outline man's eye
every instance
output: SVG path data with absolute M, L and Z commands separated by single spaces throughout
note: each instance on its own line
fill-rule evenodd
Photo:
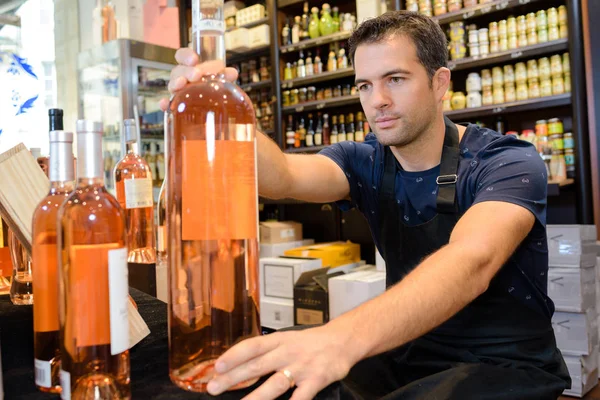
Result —
M 403 81 L 405 79 L 402 77 L 391 77 L 391 82 L 394 83 L 399 83 Z
M 365 85 L 360 85 L 358 88 L 359 91 L 364 91 L 368 90 L 369 86 L 368 84 L 363 84 Z

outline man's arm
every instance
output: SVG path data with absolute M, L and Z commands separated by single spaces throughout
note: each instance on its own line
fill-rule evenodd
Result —
M 350 191 L 349 183 L 342 169 L 333 161 L 327 157 L 320 155 L 307 155 L 287 154 L 283 153 L 276 143 L 259 131 L 257 135 L 258 159 L 258 173 L 259 195 L 272 199 L 291 198 L 312 202 L 332 202 L 348 198 Z
M 450 243 L 428 257 L 400 282 L 380 296 L 333 320 L 328 325 L 331 330 L 346 338 L 348 351 L 353 351 L 351 365 L 365 358 L 393 349 L 419 337 L 440 325 L 461 310 L 486 290 L 491 280 L 517 248 L 533 227 L 536 218 L 530 211 L 520 206 L 506 202 L 490 201 L 476 204 L 469 209 L 458 222 L 451 235 Z

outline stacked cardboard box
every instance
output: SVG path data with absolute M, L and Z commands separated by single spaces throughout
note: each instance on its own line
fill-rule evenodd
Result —
M 596 284 L 597 277 L 596 266 L 596 227 L 591 225 L 548 225 L 547 230 L 549 255 L 548 294 L 553 301 L 556 309 L 552 319 L 557 345 L 564 357 L 572 379 L 572 387 L 563 394 L 582 397 L 598 383 L 598 369 L 599 357 L 598 353 L 599 335 Z

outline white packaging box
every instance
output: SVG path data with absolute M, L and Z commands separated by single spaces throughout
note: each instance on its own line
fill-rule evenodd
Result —
M 249 30 L 245 28 L 239 28 L 229 32 L 225 32 L 225 42 L 226 50 L 234 52 L 242 52 L 250 50 L 250 44 Z
M 273 329 L 280 329 L 293 326 L 294 324 L 294 304 L 293 299 L 284 299 L 261 296 L 260 305 L 260 312 L 261 326 Z
M 574 312 L 585 312 L 587 309 L 596 307 L 596 268 L 558 268 L 550 267 L 548 274 L 548 295 L 553 301 L 557 311 Z
M 386 265 L 385 261 L 378 250 L 376 246 L 375 248 L 376 262 L 376 267 L 377 271 L 380 271 L 385 272 L 386 270 Z
M 357 21 L 359 24 L 363 22 L 367 19 L 377 17 L 382 14 L 382 5 L 380 0 L 356 0 L 357 17 Z
M 245 6 L 244 2 L 240 1 L 231 0 L 224 2 L 224 18 L 226 19 L 231 17 L 235 17 L 238 10 L 243 9 Z
M 342 314 L 377 296 L 385 291 L 386 283 L 386 276 L 385 272 L 378 271 L 373 268 L 371 269 L 350 273 L 333 278 L 329 280 L 329 306 L 330 320 L 337 317 Z
M 579 356 L 563 355 L 566 364 L 572 381 L 571 389 L 565 390 L 563 394 L 578 397 L 582 397 L 598 384 L 598 365 L 599 351 L 598 347 L 595 347 L 590 356 Z
M 250 34 L 249 44 L 251 48 L 266 46 L 270 45 L 270 32 L 269 25 L 263 24 L 250 29 L 249 30 L 249 36 Z
M 323 267 L 321 259 L 300 258 L 286 257 L 281 257 L 277 258 L 260 258 L 259 273 L 260 290 L 261 296 L 288 299 L 293 299 L 294 295 L 294 285 L 302 273 Z
M 597 312 L 595 308 L 590 308 L 584 313 L 555 312 L 552 318 L 552 324 L 555 334 L 557 346 L 563 354 L 576 355 L 589 355 L 598 342 L 599 331 L 597 317 Z
M 140 41 L 144 41 L 144 5 L 145 1 L 141 0 L 112 0 L 115 7 L 115 15 L 118 21 L 119 30 L 118 35 L 119 38 L 125 38 Z
M 274 257 L 278 257 L 283 256 L 285 251 L 299 247 L 310 245 L 314 244 L 314 239 L 305 239 L 298 241 L 281 243 L 273 244 L 260 244 L 260 258 Z
M 252 6 L 241 9 L 236 12 L 236 26 L 239 27 L 256 21 L 261 19 L 265 17 L 265 8 L 262 4 L 257 4 Z
M 595 266 L 597 254 L 596 245 L 597 234 L 595 225 L 548 225 L 547 230 L 549 258 L 549 265 L 553 267 L 585 268 Z

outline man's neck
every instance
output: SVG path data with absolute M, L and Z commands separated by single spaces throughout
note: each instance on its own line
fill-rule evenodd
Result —
M 439 115 L 425 131 L 420 134 L 416 141 L 404 146 L 391 146 L 390 148 L 404 171 L 414 172 L 425 171 L 435 167 L 440 164 L 445 134 L 445 124 L 443 115 Z

